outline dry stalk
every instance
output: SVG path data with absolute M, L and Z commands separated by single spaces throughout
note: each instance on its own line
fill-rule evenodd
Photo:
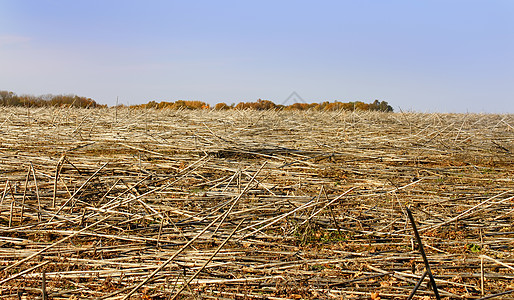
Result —
M 324 111 L 178 110 L 138 109 L 122 107 L 97 109 L 1 107 L 0 112 L 0 184 L 3 188 L 0 203 L 0 265 L 4 267 L 0 281 L 0 298 L 18 297 L 10 292 L 24 286 L 24 298 L 41 298 L 43 267 L 49 299 L 73 298 L 120 299 L 137 290 L 139 298 L 167 298 L 184 288 L 177 298 L 200 298 L 299 299 L 368 298 L 372 297 L 408 299 L 415 284 L 425 283 L 423 258 L 415 250 L 405 207 L 412 207 L 426 255 L 442 298 L 507 298 L 513 278 L 514 254 L 513 212 L 514 116 L 485 114 L 443 114 Z M 431 290 L 419 288 L 414 298 L 431 297 Z

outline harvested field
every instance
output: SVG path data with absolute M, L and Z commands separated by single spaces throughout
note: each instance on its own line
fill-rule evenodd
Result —
M 0 299 L 383 299 L 407 299 L 426 270 L 405 207 L 411 209 L 442 299 L 514 298 L 514 115 L 345 112 L 215 111 L 44 108 L 33 109 L 1 107 L 0 120 Z M 435 299 L 426 277 L 412 299 Z

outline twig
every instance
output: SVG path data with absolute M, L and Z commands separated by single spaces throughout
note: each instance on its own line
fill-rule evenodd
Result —
M 407 300 L 411 300 L 414 296 L 416 292 L 419 288 L 423 282 L 423 281 L 428 273 L 426 269 L 421 276 L 417 283 L 414 287 L 409 296 L 407 299 Z
M 220 245 L 215 251 L 196 273 L 188 279 L 178 292 L 170 299 L 172 300 L 176 299 L 185 288 L 187 286 L 191 283 L 191 281 L 197 277 L 205 268 L 219 252 L 232 237 L 243 223 L 246 219 L 243 219 L 230 234 Z
M 20 272 L 10 277 L 0 281 L 0 285 L 1 285 L 19 277 L 31 272 L 32 271 L 36 269 L 46 265 L 46 264 L 50 263 L 50 261 L 46 261 L 42 263 L 30 268 Z
M 506 264 L 491 257 L 484 254 L 483 254 L 479 256 L 481 257 L 479 258 L 484 258 L 492 261 L 507 268 L 511 270 L 514 270 L 514 267 L 510 265 Z
M 160 271 L 165 267 L 172 261 L 181 253 L 188 247 L 197 239 L 202 235 L 216 222 L 224 215 L 222 214 L 221 213 L 218 217 L 209 224 L 199 233 L 193 238 L 184 245 L 171 256 L 168 260 L 163 263 L 149 275 L 148 274 L 147 278 L 140 283 L 135 286 L 128 294 L 123 297 L 123 300 L 129 299 L 132 294 L 134 293 L 141 287 L 148 282 Z
M 483 256 L 481 256 L 480 259 L 480 283 L 481 295 L 484 296 L 484 280 L 485 282 L 484 273 L 484 269 Z
M 458 220 L 464 216 L 468 214 L 477 208 L 492 200 L 508 193 L 512 192 L 512 190 L 508 190 L 491 197 L 484 201 L 476 205 L 456 216 L 446 221 L 430 226 L 423 228 L 420 229 L 421 232 L 426 231 L 430 229 L 434 229 L 446 225 L 450 223 Z M 508 198 L 503 201 L 507 201 L 514 198 L 514 197 L 510 197 Z
M 58 179 L 63 166 L 63 163 L 65 159 L 65 154 L 62 154 L 57 164 L 55 172 L 55 177 L 53 190 L 52 205 L 52 209 L 54 209 L 56 204 L 56 199 L 57 189 Z
M 504 292 L 503 292 L 487 296 L 477 299 L 478 300 L 483 300 L 490 299 L 505 295 L 509 294 L 514 293 L 514 290 L 509 290 Z
M 23 221 L 24 211 L 25 204 L 25 201 L 27 193 L 29 177 L 30 177 L 31 168 L 29 167 L 27 170 L 26 178 L 25 179 L 24 190 L 22 198 L 21 206 L 20 219 L 20 225 Z M 38 220 L 39 221 L 40 221 L 39 217 Z
M 61 243 L 70 239 L 74 237 L 104 221 L 108 219 L 111 216 L 108 216 L 96 222 L 91 224 L 76 232 L 59 240 L 56 242 L 46 247 L 19 261 L 15 263 L 4 268 L 2 269 L 5 271 L 17 266 L 28 261 L 36 256 L 37 256 Z
M 48 221 L 49 224 L 55 217 L 55 215 L 57 215 L 58 215 L 63 208 L 85 187 L 109 162 L 106 162 L 93 174 L 81 185 L 67 201 L 63 204 L 61 206 L 57 211 L 53 217 L 49 219 L 51 220 Z
M 42 298 L 43 300 L 47 300 L 48 298 L 47 292 L 46 289 L 46 272 L 43 268 L 42 275 L 42 287 L 41 285 L 42 293 Z
M 436 299 L 440 300 L 440 298 L 435 280 L 433 275 L 430 269 L 430 266 L 424 250 L 424 248 L 419 234 L 412 214 L 409 208 L 407 207 L 406 206 L 406 210 L 410 220 L 416 239 L 418 243 L 419 250 L 423 258 L 423 260 L 425 264 L 426 272 L 428 273 L 432 287 L 433 291 L 435 295 Z
M 38 183 L 36 177 L 34 167 L 32 162 L 30 162 L 30 169 L 32 170 L 32 174 L 34 182 L 36 195 L 37 200 L 38 210 L 41 211 L 41 203 L 39 193 Z M 38 221 L 41 222 L 41 215 L 38 211 Z
M 256 172 L 250 180 L 245 187 L 233 201 L 229 209 L 225 212 L 224 212 L 222 220 L 221 220 L 216 229 L 215 234 L 219 229 L 221 225 L 225 220 L 234 207 L 248 190 L 250 186 L 256 177 L 264 167 L 267 163 L 268 162 L 264 162 Z

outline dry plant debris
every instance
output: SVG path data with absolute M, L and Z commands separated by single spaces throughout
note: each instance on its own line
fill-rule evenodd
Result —
M 406 299 L 425 270 L 404 207 L 412 209 L 442 299 L 476 299 L 490 295 L 497 299 L 513 298 L 514 284 L 514 115 L 351 112 L 322 112 L 167 110 L 38 108 L 34 109 L 1 107 L 0 118 L 0 299 L 392 299 Z M 426 278 L 413 299 L 434 299 Z

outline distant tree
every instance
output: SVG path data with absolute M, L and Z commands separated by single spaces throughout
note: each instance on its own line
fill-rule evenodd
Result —
M 361 110 L 366 111 L 364 110 L 369 110 L 369 107 L 370 105 L 360 101 L 356 101 L 358 102 L 355 102 L 355 109 L 357 110 Z
M 156 108 L 158 107 L 158 103 L 155 101 L 151 101 L 147 103 L 145 108 Z
M 214 108 L 216 110 L 227 110 L 231 108 L 230 106 L 229 106 L 225 103 L 217 103 Z
M 369 105 L 369 110 L 387 112 L 392 112 L 393 110 L 393 109 L 386 101 L 382 101 L 376 100 L 374 102 Z
M 393 112 L 393 110 L 392 106 L 389 105 L 388 102 L 384 101 L 381 101 L 379 105 L 379 110 L 385 112 Z
M 15 106 L 19 105 L 19 98 L 15 93 L 8 91 L 0 91 L 0 103 L 4 106 Z
M 73 95 L 52 95 L 50 94 L 38 96 L 30 95 L 25 95 L 17 96 L 15 93 L 7 91 L 0 91 L 0 105 L 9 106 L 21 106 L 34 107 L 57 106 L 68 106 L 88 108 L 101 107 L 108 107 L 105 105 L 101 105 L 97 104 L 94 100 L 90 98 Z
M 288 106 L 278 105 L 269 100 L 259 99 L 254 102 L 240 102 L 236 105 L 232 103 L 230 106 L 225 103 L 218 103 L 212 108 L 216 110 L 224 110 L 233 109 L 244 110 L 248 109 L 255 110 L 304 110 L 331 111 L 346 110 L 348 111 L 359 110 L 392 111 L 392 107 L 389 106 L 387 102 L 376 100 L 371 103 L 367 103 L 360 101 L 351 102 L 329 101 L 324 101 L 320 103 L 294 103 Z M 160 101 L 162 102 L 151 101 L 146 104 L 136 105 L 130 106 L 136 108 L 177 109 L 189 109 L 193 110 L 200 109 L 211 109 L 211 106 L 202 101 L 190 100 L 179 100 L 172 102 Z
M 316 103 L 295 103 L 285 107 L 284 110 L 298 110 L 302 111 L 311 109 L 315 109 L 318 104 Z

